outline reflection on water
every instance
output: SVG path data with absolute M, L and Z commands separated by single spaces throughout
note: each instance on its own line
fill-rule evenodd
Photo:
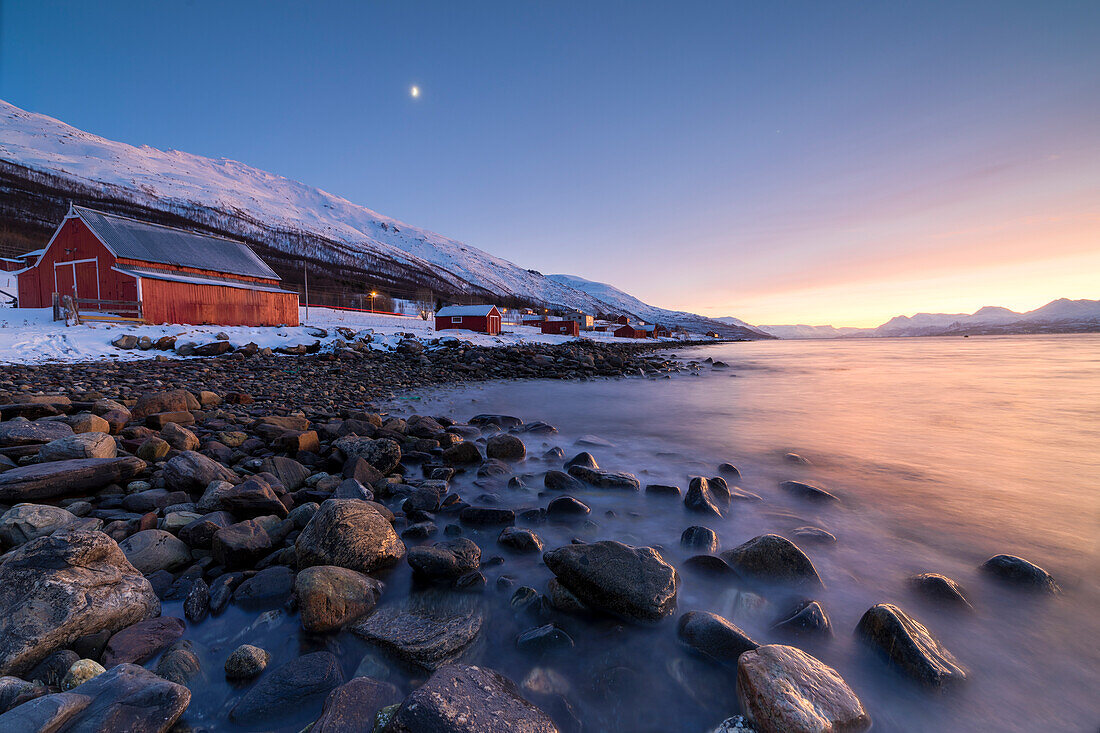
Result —
M 720 461 L 741 467 L 740 487 L 763 500 L 735 502 L 724 518 L 700 520 L 674 498 L 592 489 L 577 495 L 593 508 L 588 522 L 534 526 L 550 549 L 576 538 L 658 546 L 683 577 L 678 613 L 701 608 L 728 616 L 759 642 L 795 643 L 838 669 L 865 702 L 878 730 L 1095 730 L 1100 717 L 1095 691 L 1100 687 L 1100 596 L 1096 581 L 1100 519 L 1100 336 L 743 343 L 695 350 L 680 357 L 726 361 L 730 369 L 702 368 L 698 375 L 581 383 L 517 382 L 425 393 L 402 403 L 408 411 L 467 418 L 486 411 L 553 423 L 558 434 L 525 437 L 531 458 L 519 468 L 529 489 L 459 477 L 451 485 L 467 502 L 524 508 L 546 505 L 541 473 L 561 465 L 538 458 L 554 445 L 573 456 L 577 437 L 594 433 L 612 445 L 591 449 L 603 468 L 632 471 L 645 483 L 686 485 L 690 475 L 714 475 Z M 513 555 L 495 543 L 497 530 L 466 530 L 488 557 L 504 558 L 484 568 L 490 584 L 480 600 L 488 621 L 466 660 L 494 667 L 526 687 L 526 694 L 561 720 L 578 719 L 587 731 L 704 731 L 737 710 L 732 675 L 689 655 L 675 642 L 675 617 L 649 628 L 558 614 L 550 618 L 513 613 L 507 601 L 518 584 L 544 590 L 550 574 L 537 557 Z M 725 550 L 766 531 L 787 535 L 800 526 L 817 525 L 837 535 L 836 545 L 803 544 L 827 585 L 813 594 L 831 616 L 836 634 L 822 641 L 793 640 L 770 628 L 801 597 L 773 588 L 749 588 L 692 573 L 683 563 L 692 553 L 679 545 L 680 533 L 694 523 L 714 528 Z M 877 602 L 895 602 L 927 625 L 970 671 L 970 682 L 948 694 L 926 693 L 863 650 L 851 634 L 862 612 Z M 315 639 L 299 634 L 293 613 L 231 640 L 256 616 L 233 609 L 193 631 L 208 648 L 211 675 L 238 642 L 268 644 L 275 664 L 319 647 L 334 650 L 350 677 L 368 648 L 349 633 Z M 1051 570 L 1066 591 L 1057 598 L 1034 598 L 994 585 L 975 570 L 987 556 L 1004 552 L 1021 555 Z M 911 594 L 906 578 L 925 571 L 944 573 L 964 585 L 976 611 L 962 614 L 931 606 Z M 516 650 L 516 634 L 551 620 L 572 635 L 577 648 L 543 657 Z M 235 695 L 212 683 L 209 694 L 197 694 L 187 719 L 218 726 Z M 807 504 L 777 489 L 786 478 L 818 483 L 843 499 L 839 505 Z M 412 588 L 407 564 L 386 573 L 382 604 L 400 604 Z M 406 692 L 425 676 L 382 660 L 367 661 Z M 783 457 L 792 451 L 811 463 L 798 466 Z M 439 516 L 440 529 L 455 518 Z

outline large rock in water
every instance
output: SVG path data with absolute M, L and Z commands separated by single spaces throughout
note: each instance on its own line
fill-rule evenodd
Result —
M 299 566 L 334 565 L 365 573 L 393 565 L 405 556 L 405 547 L 388 520 L 369 502 L 352 499 L 329 499 L 322 504 L 296 540 L 295 547 Z
M 458 659 L 477 637 L 481 629 L 483 616 L 475 598 L 469 595 L 433 591 L 411 595 L 405 605 L 383 607 L 351 628 L 354 633 L 383 648 L 404 661 L 432 671 Z
M 320 651 L 304 655 L 276 669 L 260 679 L 231 710 L 229 716 L 232 721 L 239 724 L 250 725 L 274 718 L 301 712 L 304 707 L 315 705 L 319 706 L 323 697 L 343 683 L 343 676 L 336 658 L 331 652 Z
M 697 651 L 718 661 L 735 663 L 743 653 L 759 648 L 759 644 L 753 640 L 742 630 L 724 618 L 716 614 L 703 611 L 690 611 L 679 618 L 677 632 L 680 640 Z
M 951 653 L 939 643 L 923 625 L 911 618 L 896 606 L 889 604 L 878 604 L 869 609 L 858 622 L 856 635 L 876 647 L 904 673 L 929 686 L 937 687 L 965 680 L 967 674 Z
M 116 458 L 94 458 L 57 461 L 28 465 L 0 473 L 0 502 L 19 502 L 57 498 L 76 494 L 85 495 L 93 493 L 112 483 L 124 484 L 146 468 L 146 463 L 138 458 L 129 456 Z
M 577 465 L 571 465 L 568 469 L 568 474 L 590 485 L 601 488 L 622 489 L 641 491 L 641 483 L 634 474 L 623 472 L 614 472 Z
M 743 653 L 738 661 L 737 696 L 743 712 L 751 718 L 758 733 L 802 733 L 857 732 L 871 728 L 871 720 L 858 698 L 835 670 L 797 648 L 781 645 L 768 645 Z
M 743 575 L 770 582 L 790 583 L 821 587 L 823 584 L 811 560 L 793 543 L 780 535 L 768 534 L 754 538 L 737 547 L 722 553 L 720 556 Z
M 1054 594 L 1059 592 L 1059 587 L 1050 574 L 1042 568 L 1022 558 L 1013 555 L 1001 554 L 991 558 L 984 563 L 980 569 L 999 580 L 1038 592 Z
M 114 540 L 99 531 L 69 530 L 33 540 L 7 554 L 0 568 L 0 674 L 21 674 L 52 652 L 64 648 L 80 637 L 106 630 L 113 632 L 147 618 L 159 615 L 160 605 L 151 585 L 128 561 Z
M 367 677 L 356 677 L 334 690 L 325 701 L 320 717 L 310 730 L 310 733 L 349 733 L 353 731 L 373 731 L 375 722 L 375 717 L 380 709 L 400 702 L 402 698 L 400 691 L 392 684 Z
M 136 665 L 122 663 L 69 691 L 44 696 L 18 706 L 0 716 L 0 731 L 64 731 L 68 733 L 113 733 L 120 730 L 129 733 L 164 733 L 172 727 L 189 705 L 191 694 L 188 688 L 166 680 Z
M 558 729 L 547 714 L 523 698 L 515 684 L 493 670 L 474 666 L 455 664 L 441 668 L 405 699 L 387 729 L 388 733 L 558 733 Z
M 589 544 L 571 544 L 543 554 L 544 562 L 566 588 L 588 605 L 631 620 L 652 622 L 674 613 L 680 580 L 676 570 L 666 562 L 656 550 L 648 547 L 634 547 L 613 541 L 602 541 Z
M 352 570 L 334 566 L 315 566 L 304 569 L 294 577 L 294 594 L 297 599 L 302 627 L 308 632 L 324 632 L 336 630 L 368 613 L 374 609 L 384 587 L 380 581 Z

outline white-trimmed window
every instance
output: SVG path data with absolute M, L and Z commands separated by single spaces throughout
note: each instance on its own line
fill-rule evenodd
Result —
M 451 323 L 454 324 L 458 324 L 462 323 L 462 317 L 460 316 L 452 316 L 451 319 Z

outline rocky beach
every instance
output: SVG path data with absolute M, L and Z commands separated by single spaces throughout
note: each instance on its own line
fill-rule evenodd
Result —
M 852 638 L 877 673 L 933 706 L 964 688 L 973 670 L 929 627 L 891 596 L 865 603 L 861 616 L 838 616 L 827 593 L 841 574 L 814 561 L 845 541 L 825 528 L 847 498 L 805 476 L 806 459 L 792 452 L 782 457 L 786 479 L 770 489 L 813 520 L 794 528 L 778 513 L 763 530 L 728 543 L 726 524 L 767 500 L 744 482 L 740 458 L 699 449 L 678 479 L 658 469 L 661 452 L 627 467 L 604 436 L 563 432 L 538 416 L 436 410 L 432 390 L 518 379 L 672 381 L 735 374 L 725 362 L 699 354 L 678 357 L 646 347 L 578 343 L 490 348 L 408 340 L 391 352 L 339 346 L 327 353 L 283 355 L 244 348 L 205 358 L 2 367 L 0 392 L 0 731 L 435 731 L 861 731 L 881 716 L 829 661 L 834 638 Z M 972 567 L 996 592 L 1033 602 L 1062 593 L 1060 581 L 1024 558 L 1001 552 Z M 921 605 L 949 618 L 966 618 L 981 602 L 951 577 L 931 570 L 896 578 Z M 646 534 L 639 517 L 661 522 L 661 537 Z

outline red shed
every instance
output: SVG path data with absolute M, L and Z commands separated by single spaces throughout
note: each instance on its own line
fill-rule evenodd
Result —
M 670 333 L 668 329 L 658 324 L 651 324 L 640 327 L 645 332 L 646 336 L 655 339 L 662 338 L 666 338 L 670 336 Z
M 580 333 L 579 323 L 571 320 L 553 321 L 547 320 L 540 323 L 542 334 L 565 335 L 579 337 Z
M 634 338 L 639 339 L 646 338 L 646 332 L 643 330 L 630 325 L 623 325 L 614 331 L 614 336 L 624 338 Z
M 440 309 L 435 315 L 435 327 L 437 331 L 449 329 L 467 330 L 494 335 L 501 333 L 501 315 L 495 305 L 474 305 L 472 306 L 448 306 Z
M 146 323 L 206 324 L 260 326 L 298 325 L 298 294 L 281 289 L 279 276 L 245 244 L 233 240 L 150 223 L 73 205 L 35 265 L 17 275 L 20 307 L 50 307 L 54 293 L 85 299 L 141 302 Z

